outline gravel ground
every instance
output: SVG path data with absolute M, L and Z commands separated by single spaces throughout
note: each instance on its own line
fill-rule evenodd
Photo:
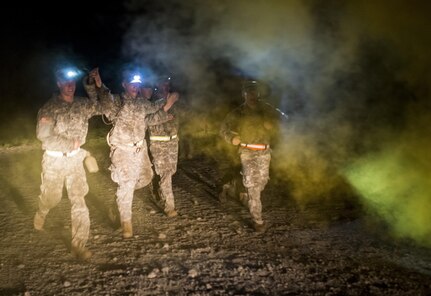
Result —
M 32 221 L 37 205 L 40 181 L 40 164 L 42 152 L 38 146 L 14 147 L 0 150 L 0 255 L 0 295 L 431 295 L 431 250 L 403 241 L 395 241 L 388 236 L 382 223 L 363 214 L 359 206 L 348 200 L 339 200 L 300 207 L 289 197 L 288 190 L 281 185 L 270 182 L 263 194 L 263 211 L 270 228 L 263 234 L 252 231 L 248 211 L 233 199 L 221 204 L 217 199 L 221 178 L 213 160 L 200 157 L 188 160 L 181 159 L 173 183 L 179 217 L 167 218 L 150 198 L 147 187 L 136 192 L 133 207 L 133 221 L 135 236 L 129 240 L 121 239 L 121 230 L 111 224 L 107 215 L 107 208 L 113 202 L 116 186 L 110 179 L 108 169 L 108 150 L 103 139 L 94 141 L 89 148 L 97 159 L 101 170 L 95 174 L 88 174 L 90 189 L 87 199 L 92 224 L 88 247 L 95 253 L 89 262 L 76 261 L 69 253 L 70 235 L 70 205 L 65 193 L 59 205 L 49 213 L 46 224 L 46 232 L 40 233 L 33 230 Z

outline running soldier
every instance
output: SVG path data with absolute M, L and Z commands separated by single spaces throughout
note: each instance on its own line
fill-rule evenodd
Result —
M 179 124 L 176 109 L 175 107 L 171 109 L 170 113 L 174 114 L 174 119 L 170 121 L 161 124 L 149 126 L 149 147 L 157 179 L 156 184 L 151 184 L 157 189 L 153 191 L 153 195 L 157 194 L 159 199 L 162 201 L 165 215 L 169 217 L 175 217 L 177 214 L 172 187 L 172 177 L 175 173 L 177 169 L 178 155 L 178 132 Z M 165 100 L 167 97 L 172 96 L 178 97 L 179 96 L 177 92 L 170 92 L 170 77 L 166 76 L 158 79 L 155 92 L 151 100 L 156 103 Z
M 111 165 L 110 167 L 112 180 L 118 184 L 116 195 L 116 200 L 122 228 L 122 236 L 126 239 L 133 236 L 132 219 L 132 206 L 134 191 L 146 186 L 151 182 L 153 175 L 151 164 L 148 154 L 147 144 L 145 139 L 145 135 L 148 125 L 159 124 L 173 119 L 173 115 L 166 113 L 172 106 L 179 97 L 171 94 L 166 100 L 153 104 L 139 96 L 139 89 L 143 81 L 140 76 L 127 71 L 123 76 L 123 80 L 122 85 L 124 89 L 123 93 L 112 95 L 109 90 L 104 86 L 102 91 L 98 92 L 100 96 L 110 101 L 110 106 L 106 116 L 113 122 L 113 127 L 108 135 L 108 143 L 111 148 L 110 156 L 111 158 Z M 111 220 L 116 215 L 111 213 Z
M 94 94 L 88 93 L 91 99 L 75 96 L 76 82 L 80 72 L 73 68 L 56 71 L 55 75 L 59 93 L 55 95 L 38 111 L 36 133 L 38 138 L 42 143 L 43 155 L 41 181 L 39 201 L 38 209 L 34 217 L 34 229 L 43 230 L 47 213 L 61 201 L 64 184 L 71 204 L 71 220 L 72 228 L 71 251 L 72 255 L 79 259 L 89 259 L 93 254 L 85 247 L 89 236 L 90 225 L 89 212 L 85 201 L 85 197 L 89 190 L 83 163 L 85 158 L 89 156 L 88 152 L 80 147 L 85 144 L 88 130 L 88 121 L 92 116 L 102 114 L 102 105 L 95 98 Z M 100 83 L 100 78 L 97 69 L 93 69 L 84 80 L 84 85 L 87 90 L 95 89 L 94 83 Z
M 220 133 L 224 140 L 238 147 L 241 163 L 242 187 L 234 179 L 223 185 L 223 190 L 219 196 L 220 200 L 224 201 L 230 193 L 239 198 L 242 203 L 247 206 L 251 215 L 253 222 L 253 228 L 258 232 L 263 232 L 266 228 L 262 215 L 261 193 L 264 189 L 269 179 L 269 169 L 271 157 L 270 140 L 276 126 L 276 121 L 277 116 L 274 111 L 265 104 L 259 100 L 260 96 L 257 81 L 247 81 L 243 83 L 242 94 L 245 102 L 227 115 L 221 126 Z

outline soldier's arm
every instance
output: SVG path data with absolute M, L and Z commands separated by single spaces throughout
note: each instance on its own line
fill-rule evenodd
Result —
M 142 101 L 146 106 L 146 113 L 154 113 L 158 111 L 159 111 L 162 107 L 165 112 L 168 112 L 170 109 L 175 103 L 179 98 L 179 94 L 175 92 L 171 93 L 170 92 L 166 98 L 164 98 L 160 99 L 154 102 L 151 102 L 147 100 Z
M 85 90 L 89 99 L 94 102 L 97 102 L 98 100 L 98 94 L 97 90 L 96 85 L 93 78 L 92 80 L 90 76 L 85 76 L 87 77 L 84 77 L 82 82 Z
M 166 104 L 166 100 L 164 99 L 160 99 L 156 101 L 153 102 L 146 99 L 144 100 L 142 100 L 142 104 L 143 104 L 146 111 L 146 113 L 154 113 L 158 111 Z
M 146 115 L 145 119 L 146 125 L 150 126 L 155 125 L 161 124 L 165 122 L 169 121 L 173 119 L 173 115 L 170 114 L 162 110 L 157 111 L 157 112 Z
M 229 143 L 231 143 L 234 138 L 239 136 L 239 134 L 237 130 L 237 116 L 236 112 L 230 112 L 223 121 L 220 128 L 220 134 L 223 139 Z
M 94 88 L 94 93 L 91 89 L 87 94 L 89 98 L 87 105 L 86 110 L 82 110 L 82 112 L 87 112 L 89 118 L 96 115 L 100 115 L 104 114 L 111 120 L 118 111 L 120 103 L 115 101 L 115 96 L 111 94 L 109 89 L 104 85 L 100 88 Z
M 121 100 L 119 96 L 117 95 L 112 94 L 110 90 L 106 85 L 102 84 L 100 88 L 96 88 L 99 100 L 99 111 L 103 114 L 107 116 L 110 121 L 115 120 L 115 118 L 121 108 Z
M 92 103 L 93 108 L 91 116 L 105 114 L 111 121 L 115 115 L 116 115 L 121 104 L 117 102 L 115 96 L 112 95 L 108 87 L 103 84 L 98 68 L 93 68 L 89 73 L 84 79 L 83 84 L 89 98 Z
M 44 150 L 67 151 L 71 151 L 76 149 L 76 140 L 68 138 L 63 135 L 59 134 L 55 132 L 55 117 L 46 110 L 42 110 L 39 111 L 37 119 L 36 134 L 37 138 L 42 142 L 42 146 Z

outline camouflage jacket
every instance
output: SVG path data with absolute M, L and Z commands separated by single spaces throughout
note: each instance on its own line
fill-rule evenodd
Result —
M 107 110 L 106 114 L 109 120 L 113 121 L 113 127 L 110 132 L 109 139 L 110 145 L 119 146 L 133 144 L 145 139 L 145 135 L 147 127 L 148 126 L 159 124 L 170 120 L 167 113 L 161 109 L 164 104 L 164 101 L 154 104 L 149 101 L 139 97 L 134 99 L 129 97 L 123 93 L 120 95 L 112 95 L 109 90 L 103 86 L 99 91 L 99 96 L 103 103 L 107 105 Z
M 256 109 L 251 109 L 244 103 L 229 113 L 221 124 L 220 133 L 224 140 L 230 143 L 233 137 L 239 135 L 242 143 L 251 144 L 269 144 L 276 127 L 278 116 L 273 110 L 266 105 L 259 102 Z M 264 123 L 269 123 L 272 127 L 271 129 L 267 129 L 264 127 Z
M 153 125 L 148 127 L 150 137 L 151 136 L 170 136 L 177 135 L 179 127 L 179 117 L 178 119 L 179 114 L 177 106 L 175 106 L 179 103 L 177 102 L 170 108 L 169 113 L 174 116 L 174 119 L 157 125 Z M 154 103 L 155 104 L 160 104 L 160 103 L 165 101 L 165 99 L 159 99 L 155 100 L 149 101 Z
M 58 94 L 54 94 L 50 100 L 38 111 L 36 133 L 38 139 L 42 142 L 42 149 L 47 150 L 51 150 L 65 152 L 71 152 L 74 148 L 74 143 L 77 139 L 82 146 L 85 143 L 88 130 L 88 121 L 92 116 L 102 114 L 103 110 L 102 105 L 96 100 L 83 97 L 75 97 L 72 103 L 64 101 Z

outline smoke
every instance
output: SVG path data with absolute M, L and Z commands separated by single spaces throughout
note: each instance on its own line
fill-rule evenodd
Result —
M 431 141 L 429 137 L 431 130 L 429 123 L 429 114 L 425 114 L 413 107 L 408 113 L 415 116 L 416 120 L 409 122 L 409 126 L 390 141 L 386 141 L 381 145 L 380 150 L 366 155 L 352 162 L 344 171 L 349 181 L 363 198 L 363 202 L 367 210 L 382 217 L 392 226 L 391 230 L 394 236 L 404 238 L 410 238 L 424 245 L 431 246 L 431 218 L 429 214 L 431 207 L 431 158 L 429 152 Z
M 282 135 L 274 148 L 272 165 L 275 178 L 287 183 L 293 197 L 300 203 L 330 199 L 334 196 L 355 194 L 363 198 L 364 204 L 378 212 L 390 222 L 399 236 L 422 240 L 431 229 L 425 215 L 414 216 L 417 208 L 424 214 L 429 207 L 429 141 L 430 89 L 430 54 L 431 37 L 428 32 L 430 4 L 423 1 L 293 1 L 229 1 L 170 1 L 162 4 L 129 2 L 128 8 L 131 13 L 130 29 L 124 39 L 123 54 L 130 59 L 153 68 L 174 72 L 182 84 L 192 119 L 187 129 L 191 137 L 205 125 L 210 135 L 215 135 L 222 119 L 232 107 L 241 103 L 239 82 L 242 77 L 253 77 L 265 82 L 268 90 L 266 99 L 288 113 L 291 120 L 282 123 Z M 212 155 L 224 153 L 224 145 L 216 143 L 196 148 Z M 192 117 L 193 110 L 201 117 Z M 420 229 L 416 234 L 411 228 Z

